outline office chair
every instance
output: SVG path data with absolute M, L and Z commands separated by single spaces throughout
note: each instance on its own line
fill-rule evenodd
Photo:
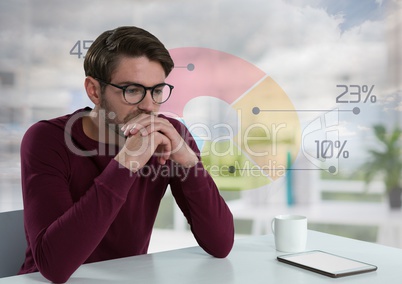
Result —
M 0 214 L 0 277 L 4 277 L 13 276 L 17 274 L 24 260 L 25 256 L 25 251 L 27 246 L 24 229 L 23 210 L 16 210 L 18 211 L 2 212 Z

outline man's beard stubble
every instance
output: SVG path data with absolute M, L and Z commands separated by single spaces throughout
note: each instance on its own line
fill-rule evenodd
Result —
M 106 99 L 105 100 L 103 94 L 101 97 L 101 101 L 100 105 L 101 109 L 100 111 L 102 114 L 100 115 L 100 119 L 102 119 L 105 126 L 107 126 L 109 130 L 112 130 L 112 133 L 118 134 L 121 138 L 122 137 L 126 138 L 123 131 L 121 129 L 127 122 L 136 117 L 144 113 L 151 115 L 157 115 L 154 113 L 150 112 L 146 112 L 138 109 L 133 113 L 131 113 L 124 118 L 123 121 L 120 121 L 117 116 L 116 112 L 112 111 L 108 101 Z

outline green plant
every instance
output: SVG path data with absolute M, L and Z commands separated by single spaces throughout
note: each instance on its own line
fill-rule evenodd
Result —
M 370 156 L 369 161 L 362 166 L 362 169 L 364 173 L 364 179 L 367 184 L 371 182 L 376 175 L 383 174 L 385 186 L 387 193 L 396 188 L 401 188 L 402 159 L 401 158 L 402 149 L 400 139 L 402 132 L 397 126 L 388 134 L 385 125 L 373 125 L 374 134 L 383 148 L 382 150 L 369 149 Z

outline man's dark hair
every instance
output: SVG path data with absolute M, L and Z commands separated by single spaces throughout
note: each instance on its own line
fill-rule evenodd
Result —
M 154 35 L 143 29 L 131 26 L 125 26 L 103 32 L 91 45 L 85 57 L 84 64 L 85 75 L 100 79 L 110 83 L 112 75 L 122 56 L 137 57 L 145 56 L 151 61 L 159 62 L 162 66 L 167 77 L 175 65 L 168 51 L 165 47 Z

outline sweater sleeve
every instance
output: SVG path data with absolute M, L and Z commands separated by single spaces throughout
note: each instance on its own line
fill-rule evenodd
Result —
M 171 179 L 170 183 L 172 192 L 178 205 L 185 216 L 190 226 L 192 232 L 199 245 L 208 253 L 215 257 L 223 258 L 229 254 L 233 246 L 234 240 L 234 227 L 233 216 L 224 200 L 219 193 L 216 185 L 212 178 L 204 168 L 200 161 L 193 167 L 188 169 L 182 168 L 176 164 L 172 166 L 178 168 L 172 172 L 176 173 Z M 185 140 L 192 149 L 199 155 L 199 151 L 194 140 L 186 128 L 182 134 Z
M 29 129 L 25 135 L 21 144 L 21 155 L 22 185 L 24 204 L 25 228 L 35 264 L 44 277 L 55 283 L 62 283 L 68 280 L 72 273 L 86 260 L 102 239 L 126 199 L 133 178 L 128 174 L 126 169 L 120 168 L 115 160 L 111 160 L 102 173 L 93 180 L 93 184 L 78 201 L 74 203 L 69 191 L 68 156 L 66 148 L 55 133 L 55 128 L 44 123 L 38 123 Z M 111 185 L 119 184 L 118 188 Z

